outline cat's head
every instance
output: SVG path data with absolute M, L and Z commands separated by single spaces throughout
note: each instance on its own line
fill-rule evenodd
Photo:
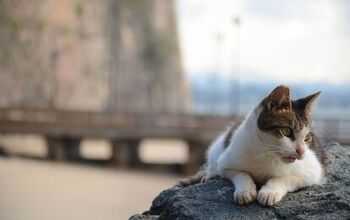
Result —
M 306 148 L 310 147 L 313 143 L 314 139 L 311 114 L 312 107 L 319 96 L 320 92 L 311 95 L 297 100 L 291 100 L 290 95 L 289 88 L 284 86 L 277 86 L 267 97 L 263 99 L 260 105 L 261 112 L 258 116 L 257 125 L 259 129 L 260 138 L 263 145 L 271 152 L 285 162 L 293 162 L 297 159 L 302 159 Z

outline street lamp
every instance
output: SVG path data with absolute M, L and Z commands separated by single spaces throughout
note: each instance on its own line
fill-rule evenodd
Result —
M 240 17 L 234 17 L 232 21 L 233 27 L 233 28 L 237 30 L 236 32 L 237 36 L 237 57 L 236 70 L 236 72 L 234 67 L 233 69 L 232 74 L 237 74 L 236 77 L 236 81 L 235 79 L 236 84 L 234 90 L 233 90 L 235 94 L 233 94 L 235 101 L 234 103 L 232 99 L 232 103 L 236 106 L 233 106 L 234 111 L 236 115 L 239 115 L 240 113 L 240 74 L 241 70 L 240 63 L 240 54 L 241 50 L 240 33 L 241 20 Z

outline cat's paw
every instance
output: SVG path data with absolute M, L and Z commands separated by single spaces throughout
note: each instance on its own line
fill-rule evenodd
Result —
M 257 192 L 255 188 L 250 188 L 252 189 L 242 190 L 236 190 L 234 193 L 234 201 L 241 205 L 248 204 L 255 200 L 257 195 Z
M 267 188 L 262 188 L 258 193 L 257 199 L 260 204 L 264 206 L 271 206 L 278 202 L 282 199 L 283 195 L 283 193 L 279 192 L 279 191 Z

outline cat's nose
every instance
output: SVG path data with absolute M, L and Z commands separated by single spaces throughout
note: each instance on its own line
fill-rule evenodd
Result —
M 305 151 L 304 147 L 298 146 L 296 149 L 296 153 L 297 153 L 299 157 L 303 156 L 303 155 Z

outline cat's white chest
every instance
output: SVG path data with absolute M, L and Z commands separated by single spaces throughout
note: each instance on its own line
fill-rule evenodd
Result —
M 305 157 L 301 160 L 297 160 L 292 163 L 286 163 L 281 160 L 277 158 L 269 157 L 260 158 L 257 156 L 246 158 L 247 160 L 243 163 L 247 172 L 251 175 L 253 179 L 257 182 L 263 183 L 269 179 L 275 177 L 292 175 L 293 176 L 313 176 L 316 182 L 319 182 L 319 180 L 322 176 L 322 167 L 315 155 L 311 150 L 307 150 Z
M 259 153 L 261 154 L 252 154 L 252 152 L 246 153 L 246 157 L 240 157 L 241 161 L 240 162 L 240 168 L 244 171 L 250 174 L 256 182 L 264 182 L 268 179 L 275 176 L 282 175 L 287 171 L 285 167 L 277 158 L 269 157 L 270 156 Z

